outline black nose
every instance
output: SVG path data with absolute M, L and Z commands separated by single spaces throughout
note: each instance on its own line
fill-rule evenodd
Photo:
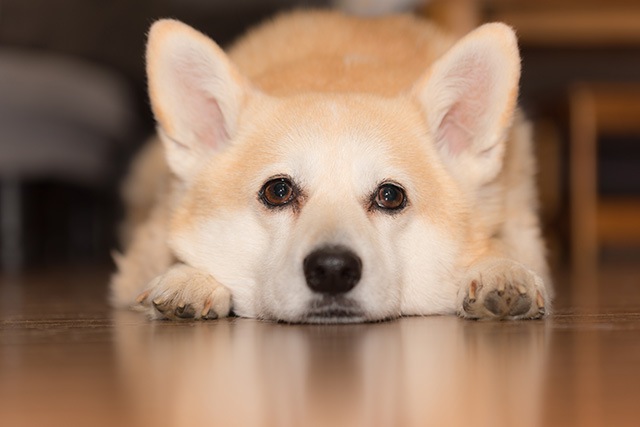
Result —
M 359 257 L 347 248 L 339 247 L 325 247 L 314 251 L 305 258 L 303 263 L 303 267 L 307 284 L 313 291 L 328 294 L 334 294 L 345 293 L 352 289 L 357 284 L 361 277 L 362 269 L 362 263 Z

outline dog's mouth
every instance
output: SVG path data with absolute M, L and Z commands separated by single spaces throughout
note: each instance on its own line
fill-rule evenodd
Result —
M 365 321 L 365 313 L 356 302 L 343 296 L 335 297 L 324 296 L 311 302 L 304 316 L 304 322 L 311 323 L 353 323 Z

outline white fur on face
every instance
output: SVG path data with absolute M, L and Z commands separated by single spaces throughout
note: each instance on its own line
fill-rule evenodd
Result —
M 301 135 L 290 135 L 283 145 L 289 152 L 279 164 L 270 165 L 263 175 L 267 177 L 277 170 L 293 178 L 307 195 L 298 214 L 275 212 L 267 212 L 266 227 L 270 236 L 276 236 L 272 242 L 272 252 L 275 262 L 264 263 L 258 297 L 262 304 L 261 315 L 289 320 L 301 319 L 307 309 L 318 297 L 306 285 L 302 266 L 305 258 L 316 249 L 329 246 L 343 246 L 355 253 L 362 260 L 363 268 L 361 282 L 348 294 L 348 298 L 359 306 L 365 318 L 383 318 L 399 314 L 400 282 L 392 283 L 398 275 L 398 263 L 393 256 L 393 240 L 389 234 L 404 223 L 400 213 L 395 220 L 381 212 L 370 211 L 370 197 L 382 181 L 400 174 L 385 163 L 384 141 L 377 141 L 356 132 L 335 132 L 331 129 L 321 132 L 317 129 L 311 129 L 305 137 L 306 144 L 300 145 L 294 142 Z M 333 107 L 329 114 L 339 114 Z M 267 218 L 285 216 L 285 223 L 279 218 Z
M 309 320 L 305 317 L 312 305 L 323 298 L 306 285 L 302 262 L 314 250 L 327 246 L 345 246 L 361 259 L 363 268 L 360 282 L 344 296 L 360 313 L 352 319 L 326 319 L 322 321 L 350 321 L 377 320 L 406 314 L 451 313 L 454 309 L 456 291 L 450 276 L 457 246 L 447 234 L 421 214 L 411 200 L 426 197 L 420 194 L 421 183 L 397 159 L 392 148 L 394 144 L 428 145 L 428 139 L 416 140 L 427 131 L 397 125 L 399 112 L 380 101 L 353 102 L 351 98 L 332 100 L 322 97 L 313 102 L 286 108 L 290 115 L 282 120 L 277 107 L 270 113 L 259 113 L 252 121 L 270 124 L 266 129 L 256 124 L 235 142 L 235 148 L 213 159 L 196 185 L 208 185 L 205 193 L 212 196 L 229 191 L 245 202 L 228 210 L 222 208 L 209 215 L 191 215 L 187 226 L 179 227 L 173 234 L 172 245 L 179 257 L 189 264 L 208 272 L 231 290 L 235 312 L 242 316 L 275 319 L 295 322 Z M 269 209 L 258 200 L 257 192 L 272 176 L 287 176 L 300 188 L 302 195 L 298 208 Z M 405 210 L 392 214 L 371 208 L 371 196 L 381 184 L 390 180 L 405 188 L 409 202 Z M 257 169 L 244 171 L 240 183 L 218 186 L 224 180 L 216 177 L 216 164 L 226 162 L 225 155 L 238 165 L 260 165 Z M 432 149 L 426 148 L 420 153 L 431 159 L 415 159 L 427 165 L 437 161 Z M 261 141 L 259 152 L 245 150 L 257 136 Z

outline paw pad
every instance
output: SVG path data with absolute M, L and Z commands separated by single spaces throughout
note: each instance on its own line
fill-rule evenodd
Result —
M 519 264 L 508 260 L 490 263 L 486 266 L 476 266 L 467 281 L 468 285 L 463 289 L 466 293 L 462 300 L 460 315 L 467 318 L 478 319 L 533 319 L 543 317 L 547 311 L 545 306 L 544 287 L 542 280 L 534 273 Z
M 150 317 L 162 319 L 196 319 L 211 320 L 227 316 L 230 310 L 231 300 L 231 295 L 227 288 L 218 283 L 213 277 L 185 265 L 181 265 L 172 268 L 162 275 L 154 279 L 146 290 L 139 295 L 136 302 L 146 308 Z

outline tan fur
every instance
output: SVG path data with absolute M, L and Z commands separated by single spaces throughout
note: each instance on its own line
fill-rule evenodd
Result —
M 329 92 L 374 93 L 387 96 L 392 96 L 408 90 L 418 79 L 435 59 L 441 56 L 455 41 L 442 33 L 434 26 L 416 17 L 403 15 L 366 20 L 357 20 L 338 13 L 318 12 L 298 12 L 282 15 L 254 30 L 230 48 L 229 56 L 238 67 L 254 84 L 267 93 L 275 95 L 288 95 L 303 92 Z
M 426 126 L 422 108 L 415 95 L 429 78 L 431 65 L 451 48 L 454 41 L 427 22 L 408 15 L 362 20 L 331 12 L 296 12 L 280 16 L 254 30 L 231 47 L 228 53 L 231 78 L 247 94 L 234 105 L 240 109 L 231 137 L 237 142 L 217 155 L 215 164 L 203 166 L 188 183 L 178 178 L 169 191 L 162 191 L 158 204 L 152 208 L 145 223 L 137 225 L 125 256 L 117 256 L 118 270 L 112 281 L 112 301 L 117 306 L 132 306 L 151 280 L 165 272 L 177 260 L 191 259 L 192 267 L 202 268 L 215 253 L 194 255 L 191 251 L 189 239 L 208 218 L 231 218 L 247 206 L 256 205 L 255 190 L 261 183 L 248 179 L 247 171 L 268 170 L 279 158 L 270 141 L 285 141 L 292 129 L 301 129 L 303 140 L 316 129 L 327 142 L 325 148 L 336 153 L 349 151 L 338 142 L 349 129 L 360 129 L 373 141 L 387 141 L 386 151 L 393 167 L 406 173 L 421 188 L 410 188 L 415 215 L 462 244 L 452 248 L 458 255 L 451 275 L 463 288 L 478 279 L 474 266 L 483 265 L 501 277 L 503 270 L 516 268 L 510 265 L 503 268 L 500 259 L 507 258 L 525 265 L 544 278 L 545 287 L 538 283 L 530 296 L 543 291 L 547 311 L 551 289 L 535 210 L 536 194 L 532 178 L 535 171 L 528 126 L 519 114 L 512 118 L 518 88 L 509 90 L 506 109 L 497 120 L 506 129 L 514 119 L 505 144 L 504 166 L 490 182 L 476 190 L 453 178 L 439 160 L 436 148 L 423 143 L 422 134 L 433 131 Z M 159 171 L 159 181 L 164 182 L 169 172 L 158 154 L 160 144 L 155 144 L 130 181 L 132 188 L 149 185 L 140 169 Z M 159 106 L 163 88 L 151 85 L 150 92 L 156 117 L 167 138 L 175 138 L 180 131 L 173 118 Z M 157 49 L 170 32 L 189 32 L 190 36 L 199 39 L 205 37 L 176 23 L 163 26 L 150 49 Z M 151 58 L 148 68 L 152 81 L 158 65 Z M 470 298 L 469 293 L 460 292 L 459 305 Z M 380 124 L 367 135 L 367 123 Z M 426 314 L 407 307 L 405 314 Z M 358 111 L 358 117 L 351 120 L 347 111 Z M 535 280 L 524 272 L 523 281 Z M 504 49 L 514 49 L 513 45 L 504 44 Z M 421 298 L 418 293 L 404 298 Z
M 164 157 L 164 150 L 158 138 L 154 136 L 146 143 L 135 157 L 129 169 L 129 173 L 121 187 L 121 193 L 126 210 L 125 219 L 121 225 L 119 232 L 120 241 L 123 248 L 127 248 L 133 239 L 134 231 L 148 220 L 150 214 L 154 207 L 170 190 L 170 173 Z

